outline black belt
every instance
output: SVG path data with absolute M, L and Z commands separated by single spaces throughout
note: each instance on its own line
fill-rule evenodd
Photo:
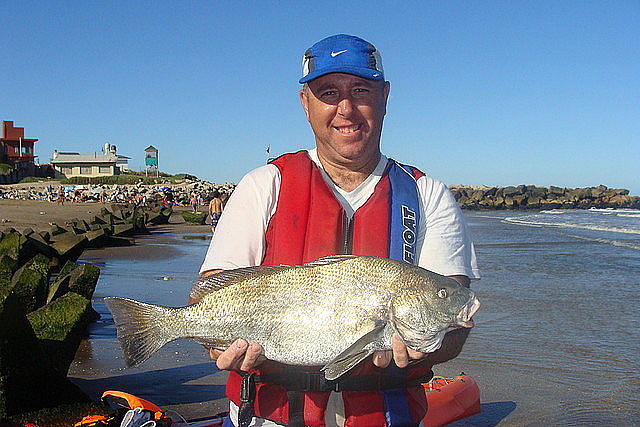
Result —
M 263 374 L 255 375 L 254 380 L 257 383 L 273 383 L 284 387 L 289 391 L 312 392 L 331 392 L 384 390 L 414 387 L 429 381 L 433 374 L 418 378 L 410 379 L 385 375 L 353 375 L 334 380 L 327 380 L 322 372 L 289 372 L 281 374 Z

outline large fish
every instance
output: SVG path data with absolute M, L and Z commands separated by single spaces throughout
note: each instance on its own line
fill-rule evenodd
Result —
M 166 343 L 181 338 L 193 338 L 200 342 L 224 349 L 239 337 L 261 344 L 268 359 L 291 365 L 323 366 L 325 377 L 330 380 L 339 377 L 375 351 L 391 349 L 391 336 L 396 331 L 408 347 L 423 352 L 432 352 L 440 347 L 445 333 L 456 328 L 474 326 L 471 318 L 480 305 L 472 291 L 451 279 L 409 264 L 385 258 L 347 255 L 323 257 L 303 266 L 261 266 L 229 270 L 198 280 L 192 288 L 191 297 L 200 302 L 183 307 L 165 307 L 114 297 L 105 298 L 116 324 L 117 333 L 128 367 L 140 364 Z

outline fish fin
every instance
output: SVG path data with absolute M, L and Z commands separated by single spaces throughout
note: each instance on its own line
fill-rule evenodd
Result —
M 148 359 L 151 355 L 165 344 L 180 337 L 169 335 L 166 326 L 168 320 L 175 316 L 175 309 L 161 306 L 144 303 L 124 298 L 114 297 L 103 298 L 113 316 L 117 331 L 117 336 L 124 354 L 127 367 L 139 365 Z
M 241 280 L 247 279 L 254 275 L 273 273 L 286 268 L 282 266 L 274 266 L 266 265 L 264 266 L 257 266 L 241 268 L 230 270 L 224 270 L 214 274 L 200 278 L 194 282 L 190 291 L 189 297 L 194 300 L 199 300 L 206 295 L 234 284 Z
M 344 261 L 348 260 L 363 257 L 356 255 L 332 255 L 319 258 L 314 261 L 304 264 L 303 267 L 313 267 L 326 265 Z
M 368 345 L 381 339 L 383 332 L 385 328 L 385 324 L 381 323 L 372 330 L 360 338 L 354 343 L 328 363 L 321 369 L 324 373 L 326 379 L 333 380 L 338 378 L 374 352 L 374 349 L 367 348 Z
M 212 347 L 218 350 L 224 350 L 228 348 L 231 343 L 232 342 L 224 341 L 214 340 L 203 338 L 194 338 L 194 342 L 195 341 L 199 344 Z

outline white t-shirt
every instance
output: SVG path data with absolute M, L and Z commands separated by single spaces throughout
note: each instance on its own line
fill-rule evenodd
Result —
M 219 269 L 223 270 L 260 265 L 264 256 L 266 245 L 265 236 L 270 219 L 276 210 L 281 180 L 280 171 L 275 165 L 269 164 L 250 171 L 239 183 L 227 203 L 215 231 L 200 271 Z M 464 217 L 452 194 L 444 184 L 425 175 L 417 180 L 417 184 L 421 210 L 416 252 L 419 266 L 443 275 L 465 275 L 472 279 L 480 279 L 473 243 Z M 347 192 L 336 186 L 324 171 L 314 148 L 308 151 L 309 156 L 319 168 L 325 181 L 331 189 L 349 217 L 368 200 L 382 176 L 388 160 L 383 154 L 373 173 L 353 191 Z

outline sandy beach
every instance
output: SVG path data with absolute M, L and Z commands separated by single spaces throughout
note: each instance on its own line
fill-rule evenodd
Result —
M 39 200 L 28 200 L 0 199 L 0 231 L 13 228 L 19 231 L 29 228 L 38 231 L 48 230 L 53 222 L 63 226 L 65 222 L 74 219 L 81 219 L 90 220 L 104 208 L 111 209 L 111 203 L 77 203 L 67 201 L 63 204 Z M 174 213 L 169 223 L 150 229 L 156 232 L 207 232 L 210 227 L 190 224 L 185 223 L 180 214 L 183 211 L 190 211 L 191 207 L 181 206 L 173 206 Z M 199 211 L 206 211 L 206 207 L 200 206 Z M 21 185 L 17 184 L 13 187 Z

